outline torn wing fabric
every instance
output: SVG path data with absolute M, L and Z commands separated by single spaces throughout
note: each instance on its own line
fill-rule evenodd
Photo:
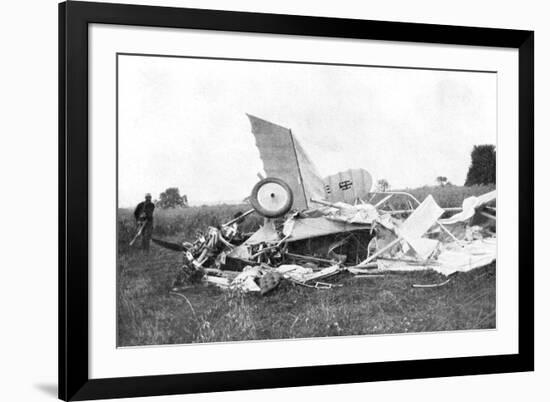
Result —
M 439 222 L 443 224 L 452 224 L 465 221 L 473 217 L 476 209 L 496 199 L 496 190 L 490 192 L 477 197 L 473 196 L 464 199 L 462 207 L 462 211 L 446 219 L 441 219 Z
M 497 244 L 496 237 L 476 240 L 462 246 L 452 243 L 443 249 L 437 259 L 438 265 L 433 269 L 445 275 L 448 275 L 455 272 L 464 272 L 487 265 L 496 260 L 497 254 Z
M 266 220 L 262 226 L 250 237 L 242 244 L 247 245 L 254 245 L 264 243 L 276 243 L 280 241 L 279 233 L 278 234 L 273 220 Z
M 410 238 L 407 242 L 414 250 L 419 257 L 424 260 L 428 259 L 433 253 L 437 247 L 440 241 L 434 239 L 422 238 Z
M 435 201 L 430 194 L 413 212 L 398 229 L 399 236 L 405 240 L 415 251 L 421 258 L 426 259 L 434 250 L 437 245 L 437 241 L 421 238 L 437 221 L 444 211 Z
M 347 232 L 358 230 L 367 230 L 371 228 L 371 225 L 359 224 L 352 224 L 344 222 L 333 221 L 324 217 L 318 217 L 314 218 L 290 218 L 285 222 L 283 232 L 286 242 L 290 242 Z M 242 244 L 248 246 L 264 243 L 272 244 L 281 242 L 281 238 L 277 232 L 274 224 L 272 220 L 267 220 L 262 227 Z
M 317 237 L 330 235 L 340 233 L 349 232 L 357 230 L 366 230 L 371 228 L 371 225 L 355 224 L 349 224 L 349 223 L 333 221 L 324 217 L 319 217 L 317 218 L 309 218 L 295 219 L 288 237 L 286 241 L 291 242 Z
M 497 245 L 496 238 L 485 238 L 461 245 L 450 243 L 443 246 L 443 248 L 436 261 L 419 263 L 415 261 L 408 261 L 386 260 L 382 258 L 377 261 L 379 271 L 413 271 L 426 270 L 430 269 L 447 276 L 457 272 L 466 272 L 489 264 L 496 261 Z
M 247 115 L 250 120 L 252 132 L 255 137 L 257 147 L 260 153 L 266 175 L 282 179 L 290 186 L 294 197 L 293 208 L 301 210 L 309 208 L 309 199 L 314 198 L 323 198 L 324 193 L 323 182 L 315 167 L 293 134 L 290 129 L 280 126 L 254 116 Z

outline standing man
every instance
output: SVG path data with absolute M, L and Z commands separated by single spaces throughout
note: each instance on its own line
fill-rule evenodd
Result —
M 153 214 L 155 207 L 154 203 L 151 200 L 151 194 L 147 193 L 145 196 L 145 201 L 139 203 L 136 208 L 134 212 L 134 216 L 136 220 L 136 224 L 139 226 L 144 225 L 141 233 L 142 239 L 142 250 L 148 251 L 149 249 L 153 226 Z

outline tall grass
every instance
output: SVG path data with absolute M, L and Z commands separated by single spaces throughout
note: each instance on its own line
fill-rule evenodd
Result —
M 230 221 L 237 212 L 244 212 L 252 207 L 246 204 L 238 205 L 229 205 L 223 204 L 212 206 L 200 206 L 184 208 L 163 209 L 157 208 L 154 214 L 154 222 L 153 235 L 162 238 L 170 238 L 181 241 L 190 241 L 194 240 L 198 231 L 205 233 L 209 226 L 218 226 L 226 222 Z M 136 232 L 136 226 L 133 215 L 133 211 L 129 209 L 118 209 L 118 241 L 119 253 L 124 253 L 129 251 L 128 244 Z M 252 214 L 246 218 L 244 222 L 240 225 L 240 229 L 244 232 L 252 232 L 258 229 L 264 220 L 257 214 Z
M 447 186 L 424 186 L 420 188 L 395 190 L 396 191 L 405 192 L 411 194 L 420 202 L 424 201 L 428 195 L 432 195 L 434 199 L 441 208 L 448 208 L 461 207 L 464 199 L 471 196 L 479 196 L 495 189 L 495 185 L 479 185 L 467 187 L 463 186 L 445 185 Z M 416 208 L 416 203 L 408 197 L 404 195 L 394 195 L 384 206 L 385 210 L 390 207 L 396 210 L 402 210 L 410 208 L 408 201 L 412 201 L 412 206 Z M 383 195 L 377 195 L 373 202 L 383 199 Z
M 344 286 L 327 290 L 310 289 L 285 283 L 274 292 L 263 297 L 258 294 L 244 294 L 219 290 L 215 288 L 198 286 L 179 294 L 152 292 L 144 293 L 139 281 L 134 289 L 122 291 L 119 312 L 119 346 L 233 341 L 401 333 L 407 333 L 495 328 L 495 263 L 487 267 L 461 274 L 444 287 L 431 289 L 415 289 L 410 286 L 415 283 L 435 283 L 444 280 L 442 276 L 430 271 L 389 274 L 382 278 L 365 279 L 343 274 L 330 280 Z M 144 271 L 143 275 L 149 276 L 152 272 Z
M 471 196 L 478 196 L 489 192 L 495 189 L 495 185 L 477 185 L 468 187 L 464 186 L 447 185 L 445 186 L 425 186 L 418 188 L 401 190 L 408 192 L 417 198 L 421 202 L 429 195 L 431 194 L 439 205 L 444 208 L 453 207 L 461 207 L 464 199 Z

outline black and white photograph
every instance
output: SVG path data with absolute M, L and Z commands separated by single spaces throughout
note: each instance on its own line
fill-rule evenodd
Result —
M 153 0 L 4 1 L 2 84 L 2 252 L 2 401 L 109 400 L 213 402 L 354 401 L 458 402 L 473 401 L 546 401 L 550 373 L 548 263 L 549 198 L 550 98 L 550 26 L 543 2 L 462 1 L 456 5 L 430 0 L 378 2 L 353 1 Z
M 497 226 L 496 185 L 497 119 L 497 73 L 490 71 L 419 68 L 149 54 L 119 53 L 116 60 L 117 128 L 117 321 L 116 347 L 418 333 L 496 330 Z

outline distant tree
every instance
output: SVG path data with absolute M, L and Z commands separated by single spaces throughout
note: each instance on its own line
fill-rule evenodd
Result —
M 381 192 L 385 192 L 388 191 L 390 187 L 389 182 L 385 179 L 381 179 L 377 181 L 377 191 Z
M 465 186 L 493 184 L 496 183 L 496 150 L 494 145 L 487 144 L 489 145 L 475 145 L 471 153 L 471 162 L 465 183 Z
M 436 183 L 437 181 L 438 185 L 442 187 L 448 184 L 449 184 L 447 177 L 443 176 L 439 176 L 436 179 Z
M 173 188 L 168 188 L 160 194 L 159 200 L 157 205 L 163 209 L 181 207 L 185 207 L 186 203 L 184 197 L 181 196 L 177 187 L 171 187 Z

